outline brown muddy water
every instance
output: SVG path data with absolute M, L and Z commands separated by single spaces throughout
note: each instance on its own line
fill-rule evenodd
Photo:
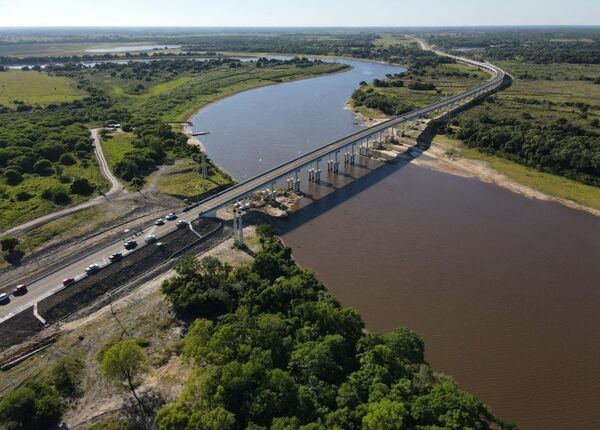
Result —
M 531 200 L 489 184 L 444 174 L 412 165 L 393 164 L 376 168 L 381 163 L 371 162 L 365 168 L 357 167 L 347 173 L 353 177 L 368 173 L 356 182 L 341 176 L 308 190 L 317 201 L 293 215 L 284 225 L 284 239 L 300 264 L 313 269 L 342 303 L 360 310 L 370 331 L 384 331 L 404 324 L 419 333 L 426 342 L 427 358 L 435 370 L 451 374 L 461 386 L 482 398 L 501 418 L 517 423 L 521 429 L 600 429 L 600 218 L 550 203 Z M 370 80 L 403 70 L 395 67 L 351 60 L 352 71 L 252 90 L 212 104 L 193 117 L 194 129 L 211 132 L 202 138 L 211 158 L 240 181 L 293 157 L 363 128 L 344 107 L 345 101 L 361 80 Z
M 452 375 L 463 388 L 478 395 L 502 418 L 518 424 L 521 429 L 600 429 L 600 219 L 556 204 L 528 199 L 492 185 L 437 172 L 408 164 L 384 166 L 324 197 L 328 187 L 312 188 L 316 201 L 301 209 L 281 226 L 286 230 L 283 237 L 299 263 L 316 271 L 318 276 L 344 305 L 359 309 L 370 331 L 385 331 L 399 325 L 409 326 L 425 339 L 427 359 L 435 370 Z M 348 181 L 339 179 L 338 186 Z

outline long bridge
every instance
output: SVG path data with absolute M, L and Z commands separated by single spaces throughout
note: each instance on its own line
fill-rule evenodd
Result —
M 277 182 L 285 179 L 293 190 L 299 190 L 299 173 L 304 169 L 310 169 L 309 178 L 315 182 L 320 182 L 320 166 L 323 161 L 327 160 L 328 171 L 337 173 L 339 164 L 338 155 L 343 152 L 345 163 L 354 164 L 355 156 L 368 155 L 372 142 L 379 141 L 386 136 L 395 135 L 399 128 L 429 117 L 441 116 L 490 93 L 499 88 L 508 77 L 503 70 L 489 63 L 481 62 L 455 56 L 434 50 L 437 54 L 449 57 L 458 62 L 488 71 L 493 76 L 489 80 L 469 90 L 421 109 L 415 110 L 353 134 L 302 155 L 225 190 L 193 205 L 194 209 L 199 207 L 201 216 L 214 216 L 217 210 L 240 200 L 252 193 L 267 187 L 274 189 Z
M 489 63 L 479 62 L 435 51 L 440 55 L 450 56 L 456 61 L 490 72 L 492 77 L 487 81 L 469 90 L 421 109 L 410 112 L 328 144 L 273 168 L 186 208 L 186 218 L 191 220 L 203 216 L 208 217 L 216 215 L 217 210 L 239 201 L 252 193 L 269 187 L 274 189 L 278 181 L 286 180 L 288 188 L 299 191 L 300 187 L 299 173 L 305 169 L 309 169 L 309 179 L 315 183 L 320 183 L 321 163 L 327 162 L 327 169 L 332 175 L 339 172 L 338 154 L 343 153 L 344 163 L 352 165 L 357 157 L 369 155 L 370 149 L 374 142 L 396 133 L 398 129 L 428 117 L 442 116 L 494 91 L 502 85 L 507 77 L 504 71 Z M 43 318 L 36 314 L 37 303 L 63 289 L 63 279 L 73 278 L 76 282 L 86 276 L 85 267 L 97 263 L 102 267 L 109 265 L 108 256 L 121 251 L 125 256 L 147 246 L 143 241 L 136 250 L 124 251 L 122 240 L 117 240 L 60 267 L 48 268 L 49 272 L 28 285 L 29 292 L 23 296 L 10 296 L 10 303 L 0 306 L 0 323 L 33 307 L 35 316 L 43 322 Z M 176 230 L 174 222 L 159 226 L 151 225 L 140 231 L 140 236 L 153 235 L 158 239 Z M 237 234 L 241 235 L 241 218 L 238 213 L 234 219 Z M 431 49 L 422 42 L 423 49 Z

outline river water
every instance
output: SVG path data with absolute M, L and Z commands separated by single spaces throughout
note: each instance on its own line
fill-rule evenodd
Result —
M 600 252 L 600 219 L 556 204 L 528 199 L 495 186 L 426 169 L 407 163 L 385 165 L 371 160 L 320 186 L 312 185 L 307 191 L 315 199 L 282 224 L 284 242 L 291 246 L 299 263 L 313 269 L 342 304 L 359 309 L 370 331 L 384 331 L 403 324 L 418 332 L 426 341 L 427 357 L 435 370 L 452 375 L 462 387 L 484 399 L 501 418 L 517 423 L 523 429 L 580 429 L 600 428 Z M 345 73 L 253 90 L 221 101 L 206 108 L 193 118 L 195 130 L 211 132 L 202 139 L 211 158 L 240 181 L 306 151 L 361 129 L 343 103 L 360 82 L 400 71 L 396 67 L 350 60 L 355 69 Z M 353 182 L 348 177 L 362 177 Z

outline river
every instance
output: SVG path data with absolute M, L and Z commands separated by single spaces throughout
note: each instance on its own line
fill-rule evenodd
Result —
M 555 204 L 528 199 L 495 186 L 407 164 L 386 164 L 371 161 L 346 173 L 363 178 L 353 182 L 342 176 L 332 179 L 330 187 L 312 185 L 309 191 L 316 200 L 282 223 L 283 236 L 299 263 L 313 269 L 342 304 L 359 309 L 370 331 L 384 331 L 403 324 L 417 331 L 426 341 L 427 357 L 434 369 L 454 376 L 462 387 L 481 397 L 502 418 L 517 423 L 521 429 L 599 428 L 600 356 L 600 218 Z M 202 139 L 211 158 L 240 181 L 286 160 L 362 128 L 344 107 L 344 102 L 361 80 L 369 80 L 400 71 L 396 67 L 350 60 L 353 71 L 253 90 L 213 103 L 193 118 L 196 131 L 210 131 Z

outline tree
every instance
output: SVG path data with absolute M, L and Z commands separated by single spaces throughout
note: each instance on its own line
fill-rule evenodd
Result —
M 9 253 L 14 251 L 17 246 L 19 245 L 19 241 L 17 238 L 11 237 L 5 237 L 0 240 L 0 244 L 2 249 L 2 251 L 7 252 Z
M 70 193 L 86 196 L 90 195 L 95 190 L 94 186 L 90 184 L 86 178 L 79 178 L 74 180 L 70 187 Z
M 129 389 L 137 403 L 144 420 L 148 423 L 147 415 L 144 406 L 135 389 L 138 382 L 138 378 L 146 371 L 148 363 L 148 359 L 144 350 L 133 340 L 126 340 L 113 344 L 103 355 L 101 365 L 101 369 L 105 378 L 118 386 Z
M 36 162 L 35 161 L 34 168 L 35 172 L 42 176 L 48 176 L 52 174 L 52 164 L 49 160 L 45 159 L 42 159 Z
M 74 157 L 71 153 L 65 153 L 60 156 L 59 161 L 62 165 L 68 166 L 73 165 L 77 162 L 76 161 Z
M 407 411 L 402 403 L 393 401 L 386 399 L 384 399 L 379 402 L 369 404 L 368 413 L 363 417 L 362 424 L 362 430 L 378 430 L 382 429 L 391 430 L 399 430 L 403 428 L 403 422 L 404 418 L 407 414 Z
M 16 185 L 23 181 L 23 178 L 20 172 L 14 169 L 7 169 L 4 173 L 4 175 L 6 179 L 6 183 L 10 185 Z
M 58 393 L 52 386 L 38 382 L 31 381 L 5 395 L 0 401 L 0 423 L 4 424 L 8 430 L 24 430 L 45 429 L 55 425 L 59 422 L 63 409 Z
M 49 376 L 52 383 L 60 393 L 62 396 L 70 398 L 76 397 L 80 391 L 80 385 L 83 367 L 84 365 L 81 359 L 73 357 L 65 357 L 54 363 L 50 369 Z

